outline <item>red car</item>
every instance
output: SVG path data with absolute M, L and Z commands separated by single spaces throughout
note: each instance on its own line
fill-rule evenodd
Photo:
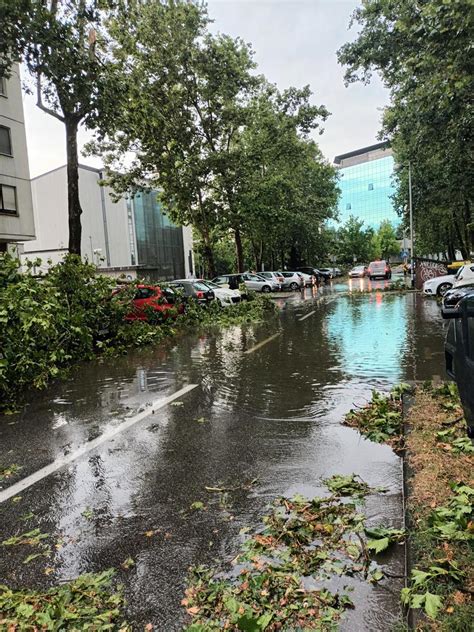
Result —
M 167 288 L 163 290 L 158 286 L 148 285 L 137 285 L 134 298 L 132 299 L 133 307 L 131 312 L 125 316 L 125 321 L 134 321 L 139 320 L 144 321 L 148 321 L 150 316 L 150 310 L 157 312 L 161 312 L 163 318 L 176 318 L 178 314 L 183 313 L 184 309 L 184 304 L 175 305 L 175 295 L 172 289 Z

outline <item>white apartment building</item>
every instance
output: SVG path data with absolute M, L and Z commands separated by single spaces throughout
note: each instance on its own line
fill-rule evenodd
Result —
M 32 200 L 22 98 L 18 63 L 12 66 L 10 78 L 0 76 L 0 251 L 11 250 L 16 243 L 34 239 L 35 235 Z
M 82 235 L 81 252 L 83 257 L 94 263 L 105 273 L 115 276 L 124 275 L 129 278 L 145 277 L 151 280 L 180 278 L 192 275 L 194 270 L 191 227 L 176 227 L 163 212 L 155 193 L 140 192 L 128 199 L 124 197 L 113 203 L 109 188 L 98 185 L 103 176 L 102 170 L 82 165 L 79 169 L 79 193 L 82 210 Z M 68 225 L 67 172 L 65 165 L 32 179 L 33 204 L 36 230 L 36 239 L 25 243 L 22 261 L 39 258 L 43 261 L 39 268 L 45 270 L 49 267 L 48 261 L 59 262 L 68 251 Z

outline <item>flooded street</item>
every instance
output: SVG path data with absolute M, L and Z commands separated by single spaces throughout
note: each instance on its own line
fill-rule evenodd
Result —
M 258 326 L 241 326 L 205 335 L 188 334 L 157 348 L 134 350 L 125 356 L 84 364 L 74 369 L 69 378 L 32 397 L 21 414 L 0 417 L 0 467 L 15 463 L 23 467 L 11 484 L 37 473 L 30 486 L 8 497 L 6 483 L 0 493 L 0 540 L 36 528 L 51 535 L 53 558 L 22 563 L 26 554 L 17 547 L 1 551 L 0 584 L 35 587 L 70 579 L 81 573 L 116 567 L 126 590 L 128 620 L 140 631 L 149 621 L 162 632 L 182 629 L 184 609 L 180 605 L 189 566 L 234 558 L 243 526 L 258 527 L 266 506 L 278 495 L 320 495 L 323 491 L 321 479 L 332 475 L 358 473 L 370 486 L 385 486 L 389 493 L 369 497 L 364 511 L 373 524 L 401 526 L 401 463 L 389 447 L 363 440 L 357 431 L 340 425 L 343 417 L 354 405 L 362 405 L 370 398 L 372 389 L 389 390 L 395 383 L 444 376 L 444 326 L 437 304 L 414 293 L 350 294 L 348 284 L 335 282 L 318 293 L 279 299 L 280 315 Z M 399 615 L 400 579 L 374 586 L 342 577 L 338 588 L 351 584 L 356 608 L 345 615 L 341 630 L 382 631 Z M 394 575 L 403 574 L 403 549 L 381 560 Z M 250 487 L 224 495 L 206 491 L 206 487 L 239 487 L 255 481 Z M 126 571 L 120 564 L 131 557 L 136 564 Z M 204 503 L 204 511 L 190 508 L 197 501 Z M 163 406 L 163 398 L 177 396 Z

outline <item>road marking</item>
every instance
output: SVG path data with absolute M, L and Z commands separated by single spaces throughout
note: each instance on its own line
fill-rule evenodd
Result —
M 280 332 L 277 333 L 262 341 L 253 347 L 245 351 L 244 350 L 244 354 L 249 354 L 257 350 L 272 340 L 276 338 L 280 335 Z
M 300 323 L 302 321 L 303 321 L 307 318 L 315 314 L 315 309 L 304 316 L 298 319 Z
M 0 492 L 0 503 L 1 503 L 18 494 L 58 470 L 68 465 L 89 452 L 140 421 L 160 409 L 197 387 L 197 384 L 189 384 L 168 397 L 155 400 L 152 405 L 115 427 L 107 431 L 95 439 L 81 446 L 69 454 L 58 458 L 50 464 L 42 468 Z

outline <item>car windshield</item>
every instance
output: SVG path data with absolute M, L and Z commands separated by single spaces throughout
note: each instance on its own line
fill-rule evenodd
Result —
M 272 273 L 270 272 L 262 272 L 258 275 L 268 279 L 272 278 Z
M 462 270 L 463 272 L 465 266 L 463 264 L 462 268 L 461 266 L 455 276 L 455 279 L 458 279 L 462 273 Z
M 193 282 L 193 287 L 195 290 L 202 291 L 206 291 L 209 289 L 206 285 L 205 283 L 199 282 L 195 282 L 194 284 Z
M 222 289 L 217 284 L 211 281 L 205 280 L 200 283 L 203 283 L 208 287 L 212 289 Z

